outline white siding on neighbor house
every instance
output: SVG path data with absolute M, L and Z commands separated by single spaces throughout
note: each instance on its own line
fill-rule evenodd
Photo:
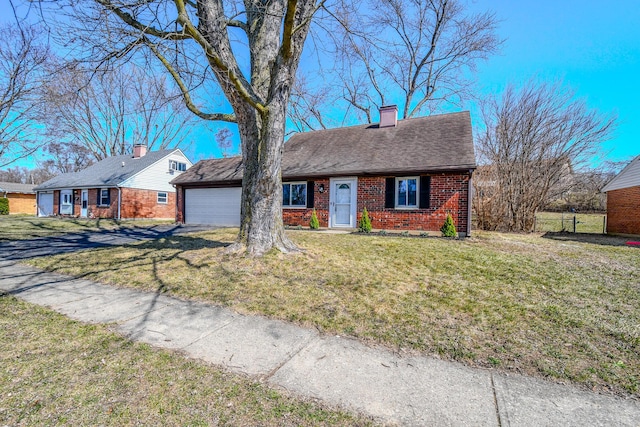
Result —
M 174 160 L 179 162 L 186 163 L 188 169 L 192 164 L 188 159 L 181 151 L 176 151 L 171 154 L 166 156 L 147 168 L 126 180 L 119 186 L 123 187 L 168 192 L 175 192 L 175 189 L 169 182 L 178 176 L 181 172 L 169 170 L 170 160 Z
M 638 186 L 640 186 L 640 156 L 638 156 L 629 164 L 602 189 L 602 192 L 606 192 L 616 190 Z

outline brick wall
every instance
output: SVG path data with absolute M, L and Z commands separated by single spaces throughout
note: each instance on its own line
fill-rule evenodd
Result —
M 159 204 L 157 201 L 157 191 L 123 188 L 121 188 L 121 203 L 120 219 L 139 219 L 143 218 L 172 219 L 176 218 L 176 193 L 167 192 L 167 204 Z M 98 206 L 98 196 L 100 189 L 88 189 L 88 207 L 87 218 L 118 218 L 118 188 L 109 188 L 110 202 L 109 206 Z M 74 190 L 73 197 L 74 203 L 72 216 L 76 217 L 80 217 L 81 213 L 81 197 L 82 189 Z M 54 214 L 59 214 L 60 191 L 56 190 L 54 193 Z
M 6 195 L 9 202 L 9 214 L 22 214 L 35 215 L 36 209 L 36 194 L 28 194 L 10 193 Z
M 640 186 L 626 188 L 607 192 L 607 233 L 629 234 L 640 235 Z
M 329 190 L 330 186 L 329 179 L 314 180 L 314 204 L 319 222 L 321 227 L 328 227 L 329 221 Z M 283 224 L 291 226 L 298 226 L 296 225 L 308 226 L 310 221 L 313 210 L 313 208 L 283 208 Z M 319 190 L 322 186 L 324 190 L 321 194 Z M 311 191 L 308 187 L 307 192 Z
M 109 188 L 110 202 L 109 206 L 98 206 L 98 196 L 100 189 L 88 189 L 88 218 L 118 218 L 118 190 L 115 188 Z M 76 204 L 74 207 L 74 214 L 79 217 L 81 210 L 80 201 L 81 191 L 78 189 L 78 193 L 74 195 L 74 200 Z
M 374 177 L 358 177 L 357 202 L 358 221 L 360 219 L 363 208 L 367 207 L 374 229 L 398 230 L 439 231 L 449 212 L 452 216 L 458 232 L 467 233 L 468 201 L 468 174 L 450 173 L 444 174 L 431 175 L 430 207 L 426 209 L 385 209 L 385 192 L 386 184 L 384 176 Z M 329 220 L 329 179 L 314 181 L 314 204 L 321 227 L 327 227 Z M 307 226 L 311 217 L 312 209 L 285 209 L 283 211 L 283 220 L 285 225 L 295 226 L 299 225 Z M 318 191 L 320 184 L 324 184 L 324 194 Z
M 162 219 L 174 219 L 176 216 L 176 192 L 167 192 L 167 204 L 159 204 L 157 201 L 157 191 L 124 188 L 121 190 L 122 194 L 121 218 L 126 219 L 151 218 Z M 116 195 L 116 203 L 117 201 L 117 193 Z

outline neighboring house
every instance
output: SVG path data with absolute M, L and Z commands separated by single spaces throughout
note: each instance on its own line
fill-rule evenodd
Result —
M 134 154 L 110 157 L 98 162 L 79 172 L 62 174 L 36 187 L 37 195 L 38 216 L 47 216 L 56 215 L 95 218 L 131 219 L 140 218 L 175 219 L 175 189 L 169 182 L 193 165 L 179 149 L 172 149 L 147 152 L 146 146 L 135 145 Z
M 0 197 L 8 198 L 9 204 L 9 214 L 24 214 L 35 215 L 36 195 L 33 184 L 27 184 L 4 182 L 0 182 Z
M 397 106 L 382 107 L 380 124 L 356 126 L 296 134 L 285 143 L 282 164 L 283 196 L 283 220 L 286 225 L 308 225 L 314 207 L 321 226 L 333 228 L 355 228 L 362 211 L 366 206 L 375 229 L 438 231 L 450 212 L 460 235 L 468 235 L 470 228 L 470 184 L 472 172 L 476 167 L 470 117 L 468 112 L 430 116 L 397 121 Z M 171 181 L 177 188 L 177 222 L 204 223 L 223 226 L 238 226 L 240 222 L 241 186 L 243 170 L 240 157 L 200 161 L 184 174 Z
M 600 191 L 607 194 L 607 233 L 616 234 L 621 234 L 640 235 L 640 155 L 633 160 Z

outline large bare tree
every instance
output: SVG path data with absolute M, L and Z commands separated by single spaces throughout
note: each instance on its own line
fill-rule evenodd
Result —
M 533 231 L 536 212 L 554 195 L 567 190 L 575 183 L 571 176 L 596 159 L 601 143 L 610 137 L 615 127 L 615 117 L 589 109 L 583 100 L 576 99 L 573 91 L 559 83 L 539 83 L 531 81 L 519 89 L 512 85 L 507 86 L 502 95 L 489 98 L 483 106 L 484 130 L 477 133 L 476 146 L 481 166 L 474 175 L 474 207 L 480 228 L 514 231 Z
M 285 252 L 298 250 L 285 234 L 282 219 L 281 157 L 284 141 L 287 105 L 302 51 L 312 18 L 323 0 L 253 0 L 237 1 L 207 0 L 151 0 L 142 2 L 135 0 L 99 0 L 79 2 L 70 1 L 48 2 L 48 8 L 59 8 L 55 14 L 62 18 L 55 26 L 66 27 L 59 40 L 67 42 L 67 49 L 74 54 L 76 47 L 89 47 L 92 58 L 104 61 L 99 65 L 104 66 L 117 59 L 140 61 L 141 53 L 151 57 L 171 76 L 181 91 L 185 105 L 199 118 L 237 123 L 240 137 L 244 172 L 241 208 L 241 224 L 237 242 L 229 249 L 258 255 L 275 248 Z M 211 101 L 216 91 L 223 94 L 228 104 Z M 73 33 L 68 32 L 68 24 L 75 25 Z M 47 14 L 47 3 L 43 1 L 43 9 Z M 153 62 L 147 62 L 146 67 L 154 67 Z
M 44 66 L 50 55 L 47 47 L 40 39 L 40 33 L 36 27 L 4 24 L 0 28 L 0 168 L 32 154 L 38 147 L 38 136 L 40 129 L 38 125 L 38 114 L 39 102 L 38 91 L 44 77 Z
M 53 140 L 88 149 L 96 161 L 111 156 L 131 153 L 134 144 L 145 144 L 150 149 L 162 149 L 181 145 L 189 135 L 194 117 L 167 84 L 165 76 L 149 76 L 145 71 L 128 64 L 103 71 L 83 68 L 77 62 L 60 65 L 44 89 L 44 100 L 47 107 L 43 120 L 47 125 L 47 134 Z
M 335 58 L 328 66 L 318 65 L 323 78 L 330 81 L 334 96 L 327 96 L 327 86 L 310 86 L 298 91 L 293 99 L 293 117 L 300 128 L 324 128 L 325 124 L 319 117 L 318 111 L 336 106 L 336 101 L 345 106 L 344 111 L 353 114 L 370 123 L 377 119 L 376 113 L 380 107 L 391 103 L 399 105 L 401 118 L 409 118 L 428 112 L 438 111 L 443 105 L 460 104 L 473 96 L 473 71 L 478 63 L 498 50 L 501 41 L 496 34 L 497 20 L 492 13 L 471 13 L 459 0 L 341 0 L 332 12 L 334 23 L 322 22 L 332 37 L 322 39 L 323 45 Z

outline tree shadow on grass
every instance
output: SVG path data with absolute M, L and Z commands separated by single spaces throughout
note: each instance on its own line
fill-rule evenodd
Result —
M 200 238 L 189 238 L 187 233 L 207 230 L 199 228 L 173 225 L 169 226 L 160 226 L 133 228 L 105 229 L 97 231 L 92 231 L 65 233 L 59 235 L 12 241 L 4 241 L 0 243 L 0 258 L 7 260 L 14 260 L 18 261 L 28 259 L 75 252 L 83 250 L 126 245 L 146 241 L 150 242 L 169 237 L 177 240 L 178 236 L 188 239 L 183 241 L 183 245 L 189 242 L 190 247 L 216 247 L 220 245 L 227 246 L 224 242 L 211 243 L 212 241 Z
M 628 246 L 627 242 L 640 239 L 634 239 L 625 237 L 601 234 L 587 233 L 550 232 L 547 232 L 541 237 L 558 241 L 566 241 L 595 244 L 606 246 Z

